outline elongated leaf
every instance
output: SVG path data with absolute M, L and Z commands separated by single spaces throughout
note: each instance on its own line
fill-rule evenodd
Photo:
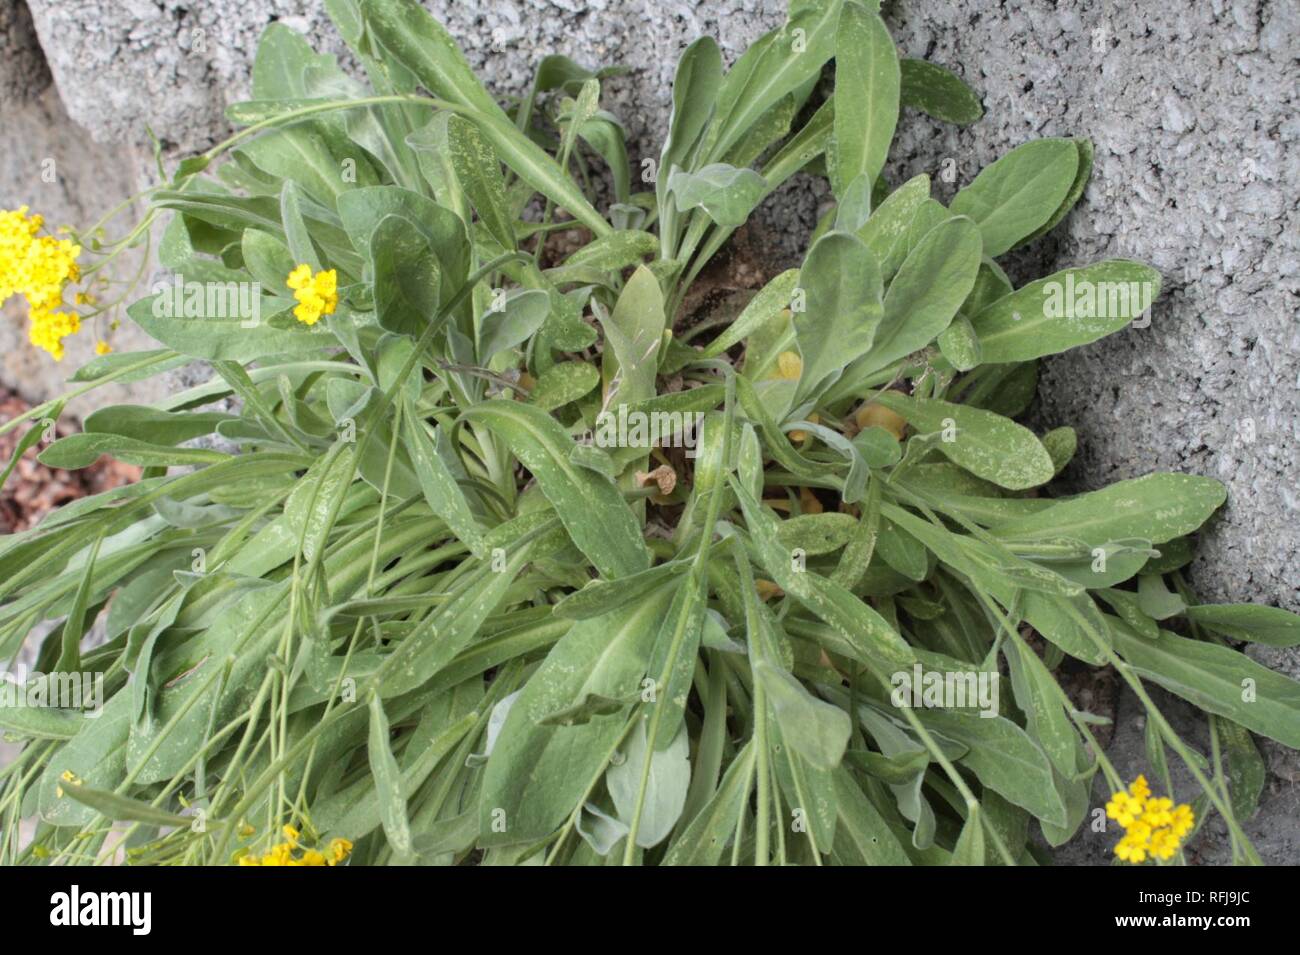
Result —
M 794 329 L 803 361 L 798 393 L 805 396 L 813 394 L 822 383 L 835 378 L 841 370 L 870 350 L 883 315 L 881 274 L 873 255 L 862 241 L 850 233 L 831 232 L 814 243 L 800 272 L 800 286 L 806 291 L 806 311 L 794 315 Z
M 460 186 L 464 189 L 488 232 L 507 250 L 515 249 L 514 221 L 509 209 L 505 184 L 496 154 L 476 124 L 453 114 L 447 122 L 449 156 Z
M 694 41 L 679 58 L 673 85 L 672 114 L 660 161 L 661 169 L 656 188 L 662 205 L 668 189 L 668 180 L 675 168 L 690 168 L 688 158 L 704 131 L 713 114 L 714 103 L 722 78 L 721 52 L 713 38 L 705 36 Z
M 665 865 L 705 866 L 717 864 L 734 833 L 741 814 L 746 811 L 756 759 L 755 743 L 751 738 L 740 751 L 727 769 L 716 792 L 671 845 L 660 864 Z
M 1152 474 L 1140 478 L 1119 482 L 1103 489 L 1058 502 L 1046 509 L 1001 523 L 993 533 L 1005 540 L 1036 540 L 1048 537 L 1075 538 L 1095 547 L 1114 541 L 1137 538 L 1158 544 L 1186 535 L 1197 529 L 1226 500 L 1226 490 L 1217 480 L 1200 476 L 1176 474 Z
M 1280 647 L 1289 647 L 1300 645 L 1300 616 L 1278 608 L 1251 604 L 1196 605 L 1186 609 L 1186 615 L 1192 620 L 1207 628 L 1235 639 L 1244 640 Z
M 834 846 L 835 855 L 842 865 L 866 865 L 903 866 L 910 865 L 911 861 L 886 821 L 864 793 L 847 769 L 842 767 L 834 773 L 839 819 Z
M 231 455 L 210 449 L 180 448 L 159 445 L 115 434 L 95 433 L 83 433 L 62 438 L 46 447 L 38 456 L 38 460 L 50 467 L 72 469 L 88 467 L 102 455 L 107 454 L 124 463 L 146 466 L 202 465 L 227 460 Z
M 843 587 L 809 570 L 800 572 L 793 569 L 790 554 L 780 545 L 776 530 L 776 519 L 764 513 L 757 501 L 733 481 L 732 486 L 740 502 L 762 566 L 778 585 L 828 624 L 843 642 L 835 650 L 873 667 L 878 674 L 887 675 L 902 669 L 908 669 L 916 661 L 912 649 L 879 614 Z
M 849 375 L 865 374 L 882 368 L 928 345 L 947 328 L 973 286 L 979 268 L 981 243 L 978 230 L 969 219 L 956 216 L 931 230 L 906 258 L 891 283 L 883 301 L 883 317 L 869 354 L 854 366 Z
M 381 219 L 369 241 L 369 249 L 374 278 L 376 315 L 381 326 L 394 333 L 418 337 L 437 316 L 440 302 L 441 266 L 437 255 L 420 229 L 410 220 L 402 216 L 390 215 Z
M 436 450 L 433 440 L 428 435 L 412 403 L 408 402 L 403 416 L 406 444 L 425 500 L 433 512 L 443 519 L 457 536 L 476 556 L 483 557 L 486 552 L 482 533 L 465 496 L 449 467 Z
M 984 112 L 979 96 L 962 80 L 946 68 L 927 61 L 909 58 L 901 60 L 901 105 L 918 109 L 937 119 L 958 125 L 968 125 L 979 120 Z
M 849 184 L 862 175 L 868 186 L 875 181 L 884 165 L 898 116 L 900 88 L 900 68 L 894 44 L 882 19 L 859 3 L 847 1 L 842 8 L 835 36 L 836 106 L 834 117 L 834 148 L 829 154 L 828 164 L 833 192 L 843 201 Z
M 1293 748 L 1300 748 L 1300 683 L 1264 667 L 1235 650 L 1178 636 L 1163 629 L 1155 640 L 1137 634 L 1115 618 L 1108 618 L 1116 650 L 1143 677 L 1208 711 L 1225 717 L 1256 733 L 1269 737 Z
M 574 466 L 569 459 L 572 441 L 558 422 L 539 408 L 504 400 L 493 400 L 466 410 L 465 415 L 470 421 L 480 421 L 505 440 L 521 463 L 533 474 L 575 543 L 603 575 L 611 578 L 631 575 L 649 567 L 649 558 L 636 519 L 613 484 L 590 470 Z
M 370 714 L 368 752 L 370 770 L 374 777 L 379 795 L 379 811 L 385 835 L 397 861 L 403 863 L 413 861 L 413 850 L 407 810 L 407 801 L 403 791 L 401 773 L 390 746 L 388 721 L 381 698 L 377 694 L 371 697 L 369 707 Z
M 949 207 L 954 214 L 970 216 L 979 226 L 984 238 L 984 253 L 993 258 L 1013 247 L 1049 220 L 1064 200 L 1073 183 L 1078 164 L 1078 152 L 1073 141 L 1064 139 L 1041 139 L 1019 146 L 983 170 L 970 185 L 958 192 Z
M 630 734 L 623 750 L 623 759 L 610 767 L 606 774 L 607 785 L 621 820 L 630 825 L 640 787 L 643 761 L 649 757 L 650 763 L 643 809 L 637 834 L 637 845 L 647 848 L 657 845 L 669 836 L 682 813 L 690 783 L 689 736 L 683 725 L 668 746 L 660 751 L 648 753 L 645 723 L 642 719 Z
M 626 284 L 611 314 L 602 323 L 608 347 L 603 352 L 603 371 L 607 408 L 644 401 L 655 396 L 655 380 L 666 321 L 665 304 L 659 283 L 648 268 L 638 267 Z
M 1020 727 L 1002 717 L 966 716 L 935 709 L 921 709 L 916 714 L 930 730 L 968 746 L 970 750 L 958 761 L 972 770 L 983 784 L 1045 822 L 1062 825 L 1066 822 L 1066 809 L 1054 784 L 1051 765 L 1042 751 Z
M 838 707 L 813 697 L 793 675 L 765 661 L 759 661 L 754 666 L 755 675 L 763 685 L 787 745 L 814 767 L 829 771 L 838 767 L 848 742 L 851 726 L 848 714 Z
M 363 0 L 362 13 L 369 33 L 411 71 L 431 93 L 473 111 L 471 116 L 501 159 L 524 181 L 562 207 L 599 236 L 605 234 L 610 228 L 558 163 L 516 128 L 496 102 L 479 83 L 462 54 L 444 28 L 419 5 L 399 0 Z
M 678 213 L 700 208 L 714 221 L 721 225 L 735 227 L 743 224 L 759 201 L 767 194 L 767 183 L 759 173 L 749 169 L 739 169 L 724 163 L 714 163 L 690 173 L 680 169 L 673 170 L 668 183 L 668 191 L 672 196 Z
M 1067 269 L 1034 282 L 991 303 L 971 318 L 985 363 L 1021 362 L 1093 342 L 1122 328 L 1143 313 L 1159 295 L 1160 275 L 1147 265 L 1123 260 L 1111 260 L 1077 269 Z
M 1050 456 L 1031 431 L 1001 416 L 978 408 L 930 399 L 909 398 L 894 392 L 885 392 L 877 397 L 877 402 L 903 416 L 913 426 L 923 433 L 941 433 L 942 439 L 935 445 L 940 452 L 975 475 L 1005 488 L 1017 490 L 1035 487 L 1051 479 L 1055 473 Z
M 480 806 L 483 845 L 502 845 L 535 841 L 548 835 L 576 809 L 596 774 L 602 771 L 626 725 L 625 717 L 616 714 L 599 716 L 568 726 L 540 722 L 550 715 L 578 701 L 594 696 L 622 700 L 638 689 L 646 670 L 656 622 L 666 609 L 669 592 L 665 590 L 610 613 L 578 622 L 562 637 L 527 683 L 508 716 L 485 768 Z M 495 810 L 503 811 L 505 828 L 493 827 Z

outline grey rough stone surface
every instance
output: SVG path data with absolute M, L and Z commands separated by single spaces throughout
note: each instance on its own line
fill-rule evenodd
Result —
M 1161 468 L 1211 475 L 1228 483 L 1229 503 L 1204 536 L 1193 579 L 1207 599 L 1266 602 L 1300 610 L 1300 545 L 1297 395 L 1300 391 L 1299 277 L 1296 183 L 1300 178 L 1296 100 L 1300 9 L 1294 1 L 1178 2 L 915 0 L 885 4 L 887 20 L 904 55 L 927 58 L 956 71 L 983 95 L 987 117 L 961 131 L 906 110 L 886 173 L 893 182 L 928 171 L 942 200 L 1011 147 L 1040 136 L 1089 136 L 1096 146 L 1096 166 L 1085 199 L 1056 232 L 1009 257 L 1016 282 L 1105 257 L 1137 257 L 1161 270 L 1165 286 L 1150 323 L 1045 363 L 1036 418 L 1041 428 L 1070 423 L 1079 430 L 1080 451 L 1066 478 L 1081 490 Z M 203 148 L 229 132 L 221 111 L 245 95 L 257 35 L 274 18 L 306 33 L 319 50 L 342 52 L 321 4 L 312 0 L 129 0 L 108 6 L 94 0 L 30 0 L 35 27 L 68 117 L 42 131 L 42 117 L 62 114 L 51 94 L 39 99 L 39 69 L 25 98 L 40 100 L 13 138 L 10 111 L 3 115 L 6 136 L 37 157 L 86 148 L 78 126 L 102 143 L 140 146 L 150 125 L 172 156 Z M 588 66 L 627 65 L 632 73 L 606 81 L 604 104 L 628 126 L 632 164 L 657 153 L 667 118 L 675 59 L 702 32 L 717 37 L 728 61 L 784 16 L 784 0 L 594 0 L 492 0 L 470 4 L 440 1 L 425 4 L 444 21 L 498 95 L 523 91 L 542 55 L 562 51 Z M 1270 862 L 1300 862 L 1300 765 L 1294 752 L 1262 742 L 1273 773 L 1260 814 L 1247 827 Z M 757 212 L 752 232 L 773 269 L 796 264 L 827 190 L 809 177 L 798 177 Z M 106 204 L 140 184 L 140 152 L 114 145 L 86 164 L 100 175 L 67 190 Z M 1146 764 L 1136 703 L 1122 696 L 1111 757 L 1124 772 Z M 0 204 L 31 196 L 31 167 L 0 153 Z M 1106 862 L 1112 839 L 1084 834 L 1057 854 L 1063 862 Z M 1202 721 L 1173 700 L 1167 711 L 1184 737 L 1204 748 Z M 1255 648 L 1251 655 L 1293 677 L 1300 672 L 1300 652 Z M 1212 825 L 1197 847 L 1204 861 L 1226 862 L 1226 842 Z M 16 33 L 0 13 L 0 53 Z M 0 104 L 13 69 L 0 62 Z M 946 158 L 955 162 L 953 182 L 941 177 Z M 87 221 L 68 205 L 68 221 Z
M 50 84 L 50 74 L 39 44 L 28 8 L 21 0 L 11 0 L 0 6 L 0 104 L 16 104 L 25 102 L 43 91 Z

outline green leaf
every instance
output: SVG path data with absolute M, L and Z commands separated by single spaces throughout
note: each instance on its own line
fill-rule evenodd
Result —
M 1140 478 L 1119 482 L 1101 490 L 1062 500 L 1043 510 L 999 524 L 993 531 L 1002 540 L 1039 540 L 1050 537 L 1066 537 L 1078 539 L 1095 548 L 1112 541 L 1139 539 L 1158 544 L 1186 535 L 1197 529 L 1226 500 L 1226 489 L 1217 480 L 1200 476 L 1177 474 L 1152 474 Z
M 792 674 L 764 660 L 758 660 L 753 667 L 756 678 L 763 686 L 786 744 L 813 767 L 828 771 L 835 769 L 840 764 L 851 732 L 851 722 L 847 713 L 838 707 L 813 697 Z
M 513 290 L 505 295 L 500 308 L 493 308 L 483 314 L 480 327 L 479 362 L 486 366 L 496 354 L 526 342 L 543 324 L 550 312 L 550 297 L 546 292 L 535 289 L 523 290 Z
M 952 322 L 937 338 L 941 354 L 957 371 L 970 371 L 981 363 L 982 356 L 979 340 L 969 320 L 959 313 L 955 317 Z M 1057 464 L 1057 456 L 1051 455 L 1052 449 L 1047 443 L 1044 435 L 1044 445 L 1052 457 L 1058 473 L 1063 464 Z
M 1025 714 L 1027 726 L 1031 736 L 1036 739 L 1056 769 L 1063 775 L 1073 775 L 1078 769 L 1079 744 L 1078 737 L 1064 708 L 1062 693 L 1052 674 L 1036 653 L 1017 637 L 1003 642 L 1002 649 L 1008 664 L 1013 692 L 1017 703 Z
M 368 761 L 379 797 L 379 808 L 382 825 L 397 864 L 407 864 L 413 861 L 414 855 L 407 811 L 407 801 L 402 785 L 402 775 L 391 750 L 389 725 L 381 699 L 377 693 L 370 698 L 369 713 Z
M 454 534 L 480 559 L 485 558 L 486 550 L 482 533 L 465 496 L 449 467 L 438 452 L 412 402 L 407 400 L 403 415 L 406 444 L 423 495 L 431 510 L 445 521 Z
M 833 853 L 842 865 L 904 866 L 910 865 L 911 861 L 886 821 L 847 769 L 842 767 L 834 772 L 835 790 L 839 817 Z
M 1258 734 L 1274 739 L 1292 748 L 1300 748 L 1300 683 L 1262 666 L 1236 650 L 1178 636 L 1162 630 L 1156 639 L 1140 636 L 1115 618 L 1108 618 L 1116 651 L 1138 674 L 1209 712 L 1223 716 Z
M 851 233 L 831 232 L 819 239 L 810 250 L 800 273 L 800 285 L 806 293 L 806 310 L 795 313 L 793 324 L 803 363 L 798 392 L 802 397 L 815 394 L 819 386 L 836 378 L 840 371 L 870 349 L 883 316 L 881 274 L 874 257 L 863 241 Z
M 387 215 L 377 224 L 369 242 L 370 257 L 375 293 L 376 314 L 380 326 L 389 331 L 417 338 L 437 316 L 440 303 L 441 266 L 437 255 L 422 232 L 412 221 L 397 215 Z
M 583 246 L 567 258 L 562 266 L 548 271 L 547 276 L 557 282 L 567 281 L 566 270 L 621 271 L 630 266 L 637 265 L 644 258 L 658 251 L 658 240 L 649 233 L 632 230 L 619 230 L 610 233 Z
M 630 825 L 640 789 L 643 762 L 648 758 L 650 762 L 643 807 L 636 839 L 637 846 L 649 848 L 660 843 L 670 835 L 684 808 L 691 777 L 691 764 L 689 758 L 689 735 L 683 725 L 665 749 L 647 754 L 645 718 L 638 720 L 622 750 L 622 760 L 610 766 L 605 776 L 610 795 L 617 809 L 619 819 Z
M 1040 139 L 1021 145 L 984 169 L 971 184 L 957 193 L 949 206 L 953 214 L 969 216 L 978 224 L 984 239 L 984 253 L 991 257 L 999 256 L 1033 233 L 1053 216 L 1069 192 L 1074 181 L 1079 159 L 1077 148 L 1071 139 Z
M 592 365 L 583 361 L 570 361 L 555 365 L 540 377 L 529 395 L 529 402 L 544 411 L 551 411 L 587 395 L 599 382 L 601 373 Z
M 156 808 L 148 804 L 126 796 L 76 783 L 65 783 L 61 786 L 66 796 L 90 808 L 108 820 L 137 822 L 152 826 L 188 829 L 195 822 L 192 818 Z
M 261 297 L 253 300 L 258 313 L 244 316 L 240 307 L 227 307 L 231 297 L 222 294 L 220 303 L 208 304 L 212 296 L 200 296 L 194 309 L 186 307 L 182 314 L 173 314 L 171 292 L 140 299 L 128 308 L 129 317 L 154 339 L 185 356 L 210 360 L 256 361 L 270 355 L 306 355 L 338 344 L 322 322 L 310 327 L 297 321 L 290 313 L 296 303 L 291 299 Z
M 699 571 L 693 568 L 676 587 L 673 602 L 659 624 L 648 667 L 648 677 L 654 679 L 657 685 L 655 706 L 659 712 L 650 732 L 650 742 L 656 751 L 663 750 L 675 736 L 683 720 L 696 669 L 707 607 L 705 589 Z
M 656 189 L 659 195 L 661 208 L 668 188 L 668 179 L 676 168 L 690 169 L 690 157 L 713 114 L 714 103 L 722 78 L 721 52 L 713 38 L 705 36 L 692 42 L 678 61 L 673 85 L 671 118 L 661 157 Z
M 350 242 L 359 255 L 369 259 L 371 255 L 371 237 L 382 220 L 389 215 L 399 216 L 407 220 L 421 232 L 437 255 L 441 271 L 441 302 L 445 305 L 463 284 L 470 268 L 470 242 L 465 226 L 457 214 L 421 194 L 396 186 L 376 186 L 351 190 L 338 198 L 338 213 Z
M 241 250 L 245 265 L 262 287 L 271 294 L 283 296 L 291 294 L 286 283 L 287 278 L 297 265 L 288 247 L 278 238 L 265 231 L 254 229 L 246 229 L 241 240 Z
M 1239 821 L 1245 821 L 1255 814 L 1268 774 L 1268 770 L 1249 732 L 1244 727 L 1227 720 L 1215 720 L 1215 727 L 1223 747 L 1226 760 L 1226 772 L 1234 814 Z
M 674 168 L 669 177 L 668 190 L 673 197 L 676 210 L 681 213 L 699 207 L 714 221 L 721 225 L 735 227 L 744 224 L 750 213 L 767 192 L 767 183 L 760 174 L 750 169 L 739 169 L 724 163 L 712 163 L 693 173 Z
M 721 334 L 702 350 L 700 358 L 715 358 L 746 338 L 756 329 L 767 324 L 788 308 L 795 290 L 798 285 L 800 272 L 795 268 L 781 273 L 771 280 L 751 299 L 737 318 L 727 326 Z
M 560 618 L 578 620 L 600 616 L 643 598 L 656 591 L 672 578 L 685 572 L 692 564 L 687 560 L 678 560 L 664 563 L 630 576 L 613 581 L 593 580 L 581 589 L 571 593 L 554 605 L 553 613 Z
M 783 590 L 828 624 L 838 639 L 834 650 L 872 667 L 879 674 L 885 675 L 911 667 L 915 660 L 912 649 L 879 614 L 845 588 L 809 570 L 795 571 L 790 555 L 780 544 L 776 529 L 777 520 L 765 513 L 748 492 L 732 481 L 732 488 L 736 493 L 755 545 L 760 564 Z
M 814 80 L 835 51 L 835 38 L 842 4 L 837 0 L 806 5 L 794 11 L 787 23 L 760 39 L 737 61 L 724 79 L 718 101 L 718 126 L 711 150 L 713 156 L 725 154 L 769 109 L 790 93 L 801 89 Z
M 448 153 L 458 181 L 469 198 L 488 232 L 506 251 L 516 248 L 514 219 L 510 212 L 505 183 L 495 151 L 475 124 L 459 116 L 452 115 L 447 120 Z
M 950 864 L 956 866 L 985 866 L 985 843 L 979 803 L 971 806 L 954 848 Z
M 1093 342 L 1122 328 L 1142 314 L 1159 295 L 1160 275 L 1147 265 L 1123 260 L 1112 260 L 1080 268 L 1067 269 L 1031 283 L 991 303 L 970 319 L 979 339 L 984 363 L 1021 362 Z
M 656 392 L 655 381 L 666 322 L 664 298 L 658 281 L 648 268 L 638 267 L 626 284 L 611 314 L 605 317 L 598 310 L 607 345 L 603 353 L 602 375 L 606 392 L 606 408 L 615 408 L 622 403 L 628 405 L 653 398 Z
M 842 200 L 850 183 L 862 174 L 872 184 L 883 169 L 898 117 L 900 90 L 900 68 L 894 44 L 882 19 L 857 2 L 846 2 L 841 11 L 835 37 L 835 102 L 833 147 L 828 154 L 828 164 L 833 192 Z
M 660 865 L 705 866 L 717 864 L 733 835 L 742 813 L 746 812 L 756 760 L 755 744 L 752 737 L 740 750 L 723 776 L 717 790 L 691 822 L 673 841 Z
M 369 34 L 403 64 L 431 93 L 467 109 L 499 157 L 524 181 L 570 213 L 599 237 L 611 229 L 557 162 L 517 128 L 478 81 L 458 47 L 444 28 L 420 6 L 399 0 L 363 0 L 362 12 Z
M 983 116 L 983 109 L 979 96 L 962 80 L 946 68 L 923 60 L 906 58 L 901 61 L 901 88 L 900 99 L 903 106 L 914 108 L 942 121 L 964 126 L 978 121 Z
M 113 434 L 97 433 L 84 433 L 63 438 L 46 447 L 38 456 L 38 460 L 49 467 L 73 470 L 90 466 L 104 453 L 124 463 L 145 467 L 211 464 L 230 459 L 229 454 L 208 449 L 168 447 Z
M 482 845 L 529 843 L 547 836 L 577 808 L 596 774 L 602 772 L 626 724 L 624 715 L 599 715 L 577 725 L 565 726 L 541 722 L 556 712 L 586 698 L 624 699 L 640 688 L 655 632 L 655 624 L 666 608 L 669 593 L 666 589 L 607 614 L 578 622 L 557 642 L 513 704 L 486 765 L 480 803 Z M 494 810 L 504 811 L 505 830 L 492 826 Z
M 1185 609 L 1187 617 L 1204 627 L 1234 639 L 1244 640 L 1279 647 L 1291 647 L 1300 645 L 1300 616 L 1279 608 L 1252 604 L 1195 605 Z
M 973 286 L 979 268 L 981 243 L 978 230 L 969 219 L 957 217 L 945 221 L 928 232 L 902 263 L 884 298 L 883 317 L 869 354 L 854 366 L 849 375 L 856 376 L 876 371 L 928 345 L 947 328 Z
M 1001 416 L 978 408 L 930 399 L 910 398 L 895 392 L 883 392 L 874 400 L 899 414 L 923 434 L 938 433 L 943 437 L 934 445 L 941 453 L 973 474 L 1007 489 L 1020 490 L 1038 486 L 1051 479 L 1055 473 L 1051 458 L 1031 431 Z
M 1075 179 L 1060 206 L 1047 222 L 1028 237 L 1027 241 L 1031 241 L 1054 228 L 1069 212 L 1083 195 L 1092 170 L 1094 154 L 1094 147 L 1090 140 L 1080 138 L 1074 140 L 1079 156 Z
M 982 783 L 1014 804 L 1027 810 L 1037 818 L 1050 824 L 1061 825 L 1066 822 L 1066 809 L 1054 784 L 1051 765 L 1044 753 L 1022 729 L 1003 717 L 966 716 L 935 709 L 919 709 L 916 714 L 930 730 L 968 746 L 968 751 L 957 762 L 973 771 Z
M 614 485 L 588 469 L 576 467 L 568 460 L 573 443 L 563 427 L 541 408 L 504 400 L 491 400 L 464 411 L 467 419 L 481 422 L 508 443 L 517 458 L 532 473 L 573 540 L 602 575 L 612 578 L 631 575 L 650 566 L 648 556 L 636 518 Z
M 857 233 L 876 257 L 883 277 L 888 278 L 898 270 L 911 250 L 909 235 L 914 221 L 926 203 L 930 202 L 930 181 L 928 175 L 920 174 L 900 186 L 881 202 Z M 944 219 L 949 217 L 945 210 Z

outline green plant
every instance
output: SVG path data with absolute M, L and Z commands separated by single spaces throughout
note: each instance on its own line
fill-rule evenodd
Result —
M 635 192 L 621 126 L 599 107 L 601 78 L 560 56 L 543 60 L 529 94 L 503 110 L 479 84 L 444 30 L 411 1 L 328 0 L 329 12 L 370 79 L 366 88 L 281 25 L 262 36 L 250 100 L 229 110 L 242 130 L 152 190 L 150 218 L 171 212 L 159 251 L 165 265 L 205 291 L 190 311 L 159 288 L 130 313 L 164 348 L 97 359 L 74 375 L 78 393 L 203 359 L 216 376 L 153 406 L 104 407 L 39 455 L 51 466 L 81 468 L 104 454 L 146 468 L 139 483 L 65 506 L 35 529 L 0 542 L 0 653 L 12 656 L 39 621 L 64 621 L 41 645 L 38 670 L 102 673 L 109 696 L 97 719 L 58 709 L 0 707 L 0 727 L 27 743 L 2 774 L 0 860 L 100 860 L 124 844 L 133 863 L 228 862 L 343 838 L 361 863 L 1014 863 L 1031 861 L 1029 820 L 1056 846 L 1080 828 L 1098 770 L 1114 793 L 1125 787 L 1092 735 L 1102 718 L 1077 708 L 1055 675 L 1064 658 L 1115 668 L 1147 707 L 1151 771 L 1168 792 L 1171 748 L 1199 781 L 1195 821 L 1222 814 L 1238 861 L 1257 858 L 1238 822 L 1253 811 L 1265 776 L 1252 731 L 1300 747 L 1300 686 L 1226 646 L 1225 638 L 1300 643 L 1298 618 L 1268 607 L 1201 607 L 1182 578 L 1192 535 L 1225 498 L 1212 479 L 1158 474 L 1069 498 L 1041 493 L 1075 451 L 1068 427 L 1040 437 L 1011 420 L 1033 399 L 1037 359 L 1122 329 L 1149 304 L 1155 270 L 1124 260 L 1071 269 L 1015 290 L 993 259 L 1055 226 L 1079 198 L 1092 166 L 1088 142 L 1048 138 L 1012 150 L 942 206 L 922 175 L 890 191 L 880 176 L 902 103 L 960 123 L 979 118 L 979 101 L 952 73 L 898 56 L 879 16 L 858 1 L 805 0 L 725 72 L 716 43 L 700 39 L 683 54 L 654 192 Z M 702 348 L 683 306 L 688 291 L 758 203 L 799 170 L 826 171 L 837 199 L 800 268 L 775 276 Z M 614 412 L 703 417 L 691 457 L 643 442 L 594 440 Z M 963 706 L 897 706 L 890 700 L 914 672 L 983 687 L 1005 666 L 1013 693 Z M 1208 760 L 1180 739 L 1146 694 L 1149 681 L 1207 711 L 1213 748 Z M 286 277 L 303 267 L 337 276 L 338 300 L 300 322 Z M 260 284 L 256 315 L 215 303 L 208 290 Z M 107 643 L 83 651 L 82 635 L 105 607 Z M 832 59 L 837 91 L 813 109 L 814 86 Z M 604 216 L 595 207 L 597 157 L 613 200 Z M 563 256 L 548 238 L 578 228 L 583 244 Z M 17 821 L 40 814 L 35 841 L 19 845 Z

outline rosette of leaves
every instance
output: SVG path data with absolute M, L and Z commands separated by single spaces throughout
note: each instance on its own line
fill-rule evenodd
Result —
M 1252 733 L 1300 746 L 1300 685 L 1251 661 L 1230 642 L 1300 643 L 1297 617 L 1268 607 L 1200 605 L 1182 579 L 1193 535 L 1225 497 L 1212 479 L 1161 473 L 1072 497 L 1049 490 L 1076 443 L 1067 427 L 1040 436 L 1013 420 L 1034 396 L 1037 360 L 1125 328 L 1146 305 L 1139 297 L 1058 317 L 1044 303 L 1055 290 L 1159 284 L 1152 268 L 1129 261 L 1098 262 L 1015 289 L 995 260 L 1056 225 L 1080 197 L 1091 167 L 1087 141 L 1045 138 L 1011 150 L 942 205 L 924 175 L 893 187 L 881 175 L 902 105 L 959 123 L 979 118 L 979 99 L 944 68 L 899 57 L 873 4 L 805 1 L 727 69 L 714 42 L 700 39 L 682 56 L 653 190 L 636 192 L 621 124 L 599 106 L 603 72 L 548 56 L 525 96 L 501 106 L 478 82 L 447 33 L 414 2 L 331 0 L 326 6 L 365 75 L 361 80 L 278 24 L 261 38 L 249 101 L 229 109 L 240 131 L 153 192 L 151 217 L 168 217 L 159 256 L 206 295 L 166 317 L 146 298 L 130 312 L 162 345 L 157 351 L 101 357 L 75 374 L 73 396 L 197 360 L 212 367 L 211 380 L 150 406 L 107 406 L 40 454 L 53 467 L 80 468 L 104 454 L 145 468 L 141 482 L 76 502 L 0 544 L 0 649 L 8 657 L 40 632 L 38 671 L 101 673 L 108 696 L 96 719 L 63 709 L 0 708 L 0 727 L 24 747 L 2 774 L 0 860 L 90 862 L 124 848 L 131 863 L 223 863 L 276 842 L 282 825 L 355 842 L 354 863 L 932 864 L 1031 863 L 1078 831 L 1104 779 L 1119 784 L 1093 734 L 1101 723 L 1061 686 L 1064 667 L 1113 667 L 1146 705 L 1151 769 L 1172 792 L 1167 753 L 1183 758 L 1198 786 L 1196 819 L 1222 815 L 1240 861 L 1256 859 L 1239 823 L 1254 811 L 1265 773 Z M 759 202 L 799 170 L 827 174 L 836 199 L 799 268 L 773 277 L 727 325 L 682 327 L 684 294 Z M 694 455 L 592 442 L 602 409 L 703 414 Z M 1008 677 L 995 709 L 895 706 L 893 686 L 916 670 Z M 312 327 L 295 322 L 285 276 L 302 264 L 338 270 L 339 308 Z M 1146 686 L 1160 686 L 1208 713 L 1212 753 L 1196 752 L 1155 708 Z M 256 282 L 259 315 L 236 314 L 209 291 Z M 35 445 L 62 402 L 36 408 L 20 451 Z M 583 241 L 563 254 L 551 237 L 577 229 Z M 645 486 L 651 466 L 672 470 L 675 482 Z M 40 819 L 27 845 L 18 822 Z

